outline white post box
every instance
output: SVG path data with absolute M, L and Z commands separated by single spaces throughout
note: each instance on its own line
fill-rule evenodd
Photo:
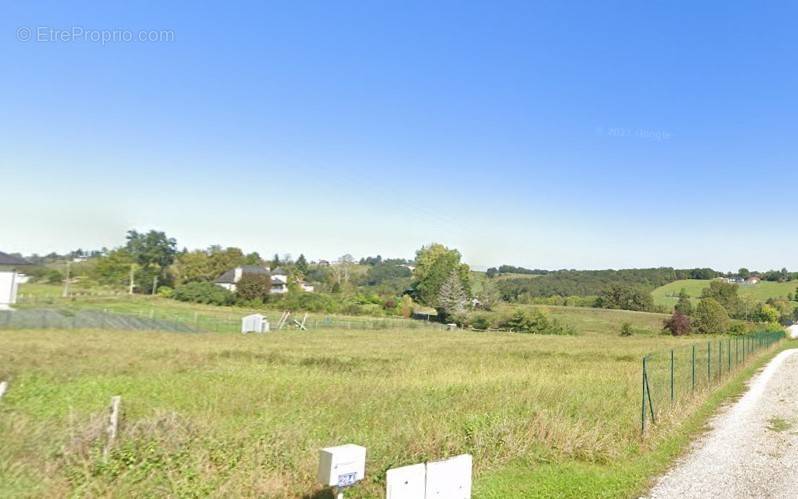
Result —
M 319 451 L 319 463 L 318 478 L 321 483 L 327 486 L 342 488 L 350 486 L 363 479 L 365 472 L 366 448 L 355 444 L 347 444 L 339 446 L 324 448 Z
M 472 486 L 472 455 L 464 454 L 446 460 L 427 463 L 426 472 L 426 499 L 470 499 Z
M 265 316 L 258 314 L 252 314 L 242 318 L 242 327 L 241 331 L 244 335 L 250 332 L 260 333 L 269 332 L 269 323 Z
M 426 464 L 423 463 L 391 469 L 386 472 L 386 499 L 423 499 L 425 496 Z

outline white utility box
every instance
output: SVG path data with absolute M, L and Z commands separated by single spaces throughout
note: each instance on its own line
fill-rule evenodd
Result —
M 464 454 L 446 460 L 426 463 L 426 492 L 424 498 L 429 499 L 470 499 L 472 486 L 472 455 Z
M 319 451 L 319 462 L 318 479 L 323 485 L 342 488 L 353 485 L 364 478 L 365 470 L 366 448 L 355 444 L 348 444 L 339 446 L 324 448 Z
M 266 317 L 260 314 L 252 314 L 242 318 L 242 324 L 241 333 L 246 334 L 251 332 L 258 333 L 264 333 L 269 331 L 270 329 L 269 323 Z
M 387 470 L 386 475 L 386 499 L 423 499 L 425 496 L 426 464 L 422 463 L 421 464 L 411 465 Z

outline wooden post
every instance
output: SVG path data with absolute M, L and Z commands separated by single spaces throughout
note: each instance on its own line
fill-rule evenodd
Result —
M 8 387 L 8 383 L 6 381 L 2 381 L 1 383 L 0 381 L 0 399 L 1 399 L 7 390 Z
M 117 436 L 121 400 L 121 396 L 113 396 L 111 399 L 110 413 L 109 424 L 106 431 L 108 436 L 108 439 L 103 454 L 105 459 L 107 460 L 109 452 Z

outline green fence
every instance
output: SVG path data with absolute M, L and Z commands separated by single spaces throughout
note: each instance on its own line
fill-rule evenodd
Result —
M 241 318 L 246 314 L 223 316 L 205 315 L 193 312 L 182 313 L 151 308 L 134 311 L 115 310 L 111 308 L 96 309 L 92 308 L 22 308 L 15 311 L 0 311 L 0 329 L 23 329 L 58 328 L 63 329 L 86 328 L 171 331 L 182 332 L 218 332 L 239 333 L 241 329 Z M 299 313 L 291 315 L 284 325 L 284 330 L 299 329 L 297 322 L 302 323 L 307 330 L 322 329 L 382 330 L 399 329 L 446 329 L 444 324 L 409 319 L 332 316 Z M 273 329 L 276 329 L 281 313 L 268 313 L 267 317 Z
M 656 352 L 645 355 L 642 360 L 642 382 L 641 431 L 645 432 L 647 421 L 655 423 L 670 411 L 697 394 L 718 384 L 728 376 L 746 364 L 761 352 L 768 349 L 785 337 L 784 331 L 764 331 L 747 335 L 727 337 L 716 337 L 707 341 L 665 351 Z
M 151 317 L 101 310 L 82 309 L 78 310 L 52 309 L 21 309 L 13 311 L 0 311 L 0 329 L 73 329 L 80 328 L 126 330 L 146 330 L 180 332 L 196 332 L 200 330 L 193 325 L 164 317 Z

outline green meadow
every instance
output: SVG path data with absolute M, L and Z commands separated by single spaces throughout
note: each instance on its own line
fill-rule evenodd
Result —
M 703 289 L 709 286 L 710 280 L 679 280 L 657 288 L 652 293 L 656 305 L 660 305 L 670 308 L 676 304 L 680 290 L 684 289 L 691 298 L 697 303 Z M 761 281 L 756 284 L 747 284 L 739 285 L 739 295 L 743 298 L 748 298 L 756 301 L 763 302 L 770 298 L 784 298 L 795 293 L 798 288 L 798 280 L 784 282 L 777 282 Z
M 576 336 L 553 336 L 398 328 L 383 330 L 336 329 L 286 330 L 261 336 L 226 333 L 177 333 L 89 330 L 0 330 L 0 379 L 8 380 L 11 388 L 0 403 L 0 496 L 191 496 L 328 497 L 315 482 L 317 448 L 351 441 L 368 447 L 367 478 L 346 497 L 379 497 L 383 493 L 385 472 L 393 467 L 469 452 L 474 455 L 475 497 L 528 497 L 536 492 L 567 497 L 632 496 L 644 489 L 655 467 L 639 468 L 643 457 L 661 467 L 666 458 L 652 453 L 673 434 L 668 424 L 642 439 L 639 432 L 640 358 L 647 352 L 704 340 L 697 338 L 674 338 L 657 334 L 663 315 L 608 310 L 544 307 L 549 315 L 575 326 Z M 119 439 L 105 460 L 102 454 L 108 403 L 112 395 L 122 395 L 123 415 Z M 163 300 L 95 303 L 91 306 L 167 307 Z M 631 338 L 617 335 L 624 321 L 632 324 L 636 332 Z M 171 302 L 175 308 L 197 307 Z M 197 313 L 211 313 L 200 305 Z

